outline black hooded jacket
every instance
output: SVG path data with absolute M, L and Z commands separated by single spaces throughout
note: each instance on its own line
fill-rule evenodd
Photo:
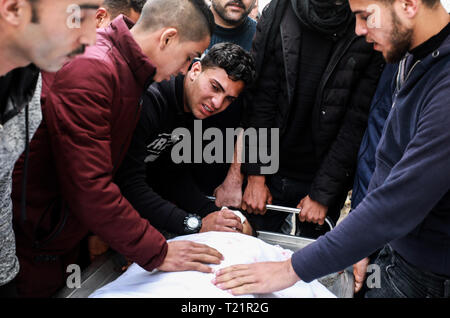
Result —
M 337 35 L 331 56 L 319 84 L 311 117 L 312 135 L 318 167 L 312 182 L 309 196 L 320 203 L 329 206 L 342 202 L 351 186 L 356 165 L 358 149 L 367 124 L 367 119 L 372 97 L 375 91 L 385 63 L 381 55 L 373 50 L 372 46 L 364 38 L 354 35 L 354 18 L 342 36 Z M 285 137 L 288 119 L 295 105 L 294 99 L 298 85 L 297 79 L 308 80 L 298 75 L 300 41 L 302 32 L 302 25 L 292 5 L 296 0 L 273 0 L 264 10 L 258 25 L 251 53 L 255 59 L 258 75 L 257 79 L 246 95 L 246 127 L 267 128 L 275 127 L 280 129 L 280 140 Z M 242 164 L 242 172 L 251 175 L 260 174 L 262 164 Z M 247 143 L 245 148 L 253 147 Z M 281 42 L 281 48 L 276 46 Z
M 180 75 L 167 81 L 152 84 L 144 93 L 141 100 L 142 108 L 139 121 L 134 133 L 127 153 L 116 175 L 115 179 L 123 194 L 133 207 L 157 229 L 179 234 L 185 234 L 184 220 L 188 213 L 195 213 L 203 217 L 212 212 L 219 210 L 212 201 L 208 200 L 195 185 L 189 167 L 182 163 L 177 165 L 172 161 L 171 154 L 172 147 L 183 139 L 182 134 L 174 132 L 175 128 L 188 128 L 192 125 L 195 118 L 191 113 L 184 112 L 183 95 L 183 87 L 184 75 Z

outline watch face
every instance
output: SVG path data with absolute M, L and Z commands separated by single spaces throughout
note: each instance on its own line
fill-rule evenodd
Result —
M 199 220 L 198 219 L 194 217 L 189 217 L 191 218 L 188 218 L 187 222 L 187 226 L 192 229 L 196 229 L 197 228 L 199 224 Z

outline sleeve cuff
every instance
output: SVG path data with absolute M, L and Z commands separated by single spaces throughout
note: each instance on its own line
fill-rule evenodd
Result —
M 296 252 L 292 255 L 291 260 L 292 266 L 298 277 L 302 280 L 308 283 L 319 277 L 315 274 L 314 269 L 310 264 L 316 263 L 312 260 L 315 259 L 313 251 L 314 249 L 312 244 Z
M 145 270 L 149 271 L 153 271 L 154 269 L 159 267 L 163 263 L 168 251 L 168 244 L 164 239 L 164 242 L 161 247 L 160 253 L 157 256 L 157 257 L 152 258 L 148 263 L 142 266 Z

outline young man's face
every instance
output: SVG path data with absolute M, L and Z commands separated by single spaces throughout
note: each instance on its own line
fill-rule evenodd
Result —
M 158 56 L 151 60 L 155 65 L 157 70 L 153 80 L 157 81 L 168 80 L 171 76 L 175 76 L 179 74 L 186 74 L 187 71 L 194 58 L 200 57 L 202 53 L 206 50 L 210 42 L 210 37 L 208 36 L 198 42 L 192 41 L 180 41 L 179 36 L 177 38 L 171 41 L 169 45 L 164 50 L 159 52 Z
M 102 0 L 60 0 L 56 1 L 46 0 L 38 0 L 33 6 L 30 2 L 29 18 L 28 22 L 20 29 L 21 54 L 27 56 L 28 60 L 44 70 L 54 72 L 58 70 L 67 62 L 77 55 L 83 53 L 85 46 L 95 44 L 96 39 L 95 18 L 95 13 Z
M 202 70 L 201 63 L 196 61 L 186 76 L 184 84 L 184 90 L 185 110 L 193 113 L 194 117 L 198 119 L 203 119 L 219 113 L 223 111 L 237 98 L 244 88 L 244 82 L 240 80 L 236 81 L 231 80 L 224 69 L 215 67 Z
M 401 10 L 401 4 L 398 0 L 392 4 L 388 4 L 381 1 L 355 0 L 349 0 L 351 10 L 356 14 L 356 21 L 355 34 L 365 36 L 367 42 L 374 44 L 374 49 L 381 52 L 387 62 L 392 63 L 398 62 L 407 52 L 411 48 L 413 32 L 412 28 L 409 28 L 403 20 L 398 14 Z
M 212 0 L 211 3 L 213 9 L 218 16 L 222 21 L 215 21 L 224 23 L 223 22 L 227 25 L 231 26 L 235 25 L 239 25 L 249 14 L 253 8 L 256 0 Z

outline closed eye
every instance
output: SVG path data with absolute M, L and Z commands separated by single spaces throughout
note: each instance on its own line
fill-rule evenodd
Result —
M 367 20 L 369 16 L 369 15 L 364 13 L 360 13 L 356 15 L 363 21 L 367 21 Z
M 211 84 L 211 85 L 214 91 L 217 92 L 220 90 L 218 86 L 212 83 Z
M 227 99 L 230 103 L 230 104 L 234 102 L 236 99 L 236 97 L 228 96 L 226 97 Z

